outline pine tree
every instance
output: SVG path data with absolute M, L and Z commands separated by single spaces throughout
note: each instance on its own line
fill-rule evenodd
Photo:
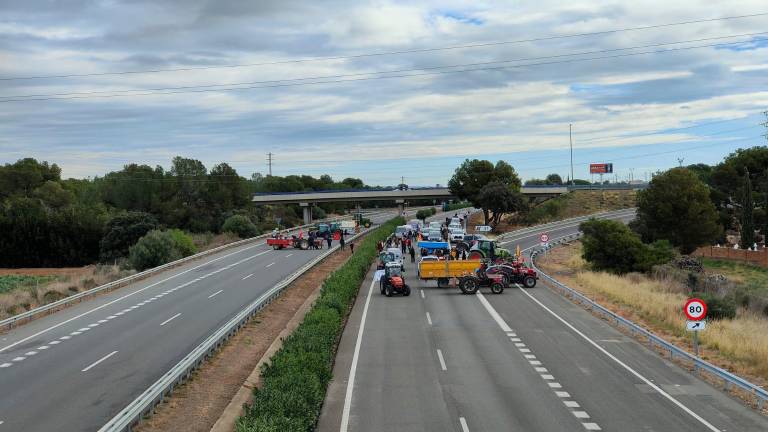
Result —
M 752 194 L 752 187 L 749 172 L 745 170 L 745 178 L 742 205 L 742 214 L 740 239 L 741 247 L 745 249 L 751 248 L 755 242 L 754 225 L 753 215 L 754 205 Z

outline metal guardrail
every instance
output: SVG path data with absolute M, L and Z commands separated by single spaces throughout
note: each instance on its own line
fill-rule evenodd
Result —
M 689 353 L 685 350 L 671 343 L 633 322 L 611 311 L 577 290 L 571 288 L 553 278 L 536 267 L 535 262 L 540 250 L 531 251 L 531 264 L 538 274 L 548 280 L 554 287 L 573 299 L 587 305 L 594 311 L 614 322 L 618 326 L 627 328 L 633 336 L 638 335 L 644 336 L 648 340 L 649 348 L 659 347 L 668 352 L 671 361 L 676 358 L 692 363 L 695 373 L 703 371 L 722 380 L 725 390 L 730 390 L 733 385 L 755 397 L 758 409 L 762 409 L 768 398 L 768 392 L 763 388 Z M 557 238 L 550 243 L 550 248 L 581 237 L 583 233 L 579 232 L 574 234 Z
M 340 246 L 336 245 L 306 264 L 291 275 L 273 287 L 247 306 L 231 319 L 207 338 L 120 412 L 99 429 L 99 432 L 128 432 L 145 417 L 153 413 L 156 406 L 172 393 L 174 388 L 185 381 L 206 359 L 214 354 L 227 340 L 234 335 L 258 312 L 278 297 L 287 286 L 322 260 L 338 250 Z M 376 228 L 372 227 L 348 238 L 348 242 Z
M 156 267 L 108 283 L 64 298 L 52 303 L 47 304 L 13 316 L 0 321 L 0 328 L 7 326 L 9 328 L 25 320 L 29 320 L 38 315 L 55 311 L 71 303 L 77 302 L 102 292 L 121 287 L 128 284 L 139 281 L 168 269 L 214 254 L 226 249 L 241 246 L 267 237 L 272 233 L 268 233 L 227 244 Z M 314 225 L 314 223 L 282 230 L 280 232 L 286 233 L 309 227 Z M 331 220 L 348 218 L 350 216 L 344 216 L 339 218 L 332 218 L 316 221 L 315 223 Z
M 557 228 L 561 225 L 566 225 L 571 223 L 589 220 L 591 218 L 598 218 L 613 215 L 636 212 L 636 208 L 628 208 L 625 209 L 601 212 L 583 216 L 580 216 L 568 219 L 546 223 L 547 224 L 537 225 L 533 227 L 523 228 L 505 233 L 497 237 L 497 240 L 504 240 L 508 237 L 512 237 L 520 235 L 529 234 L 532 232 L 541 232 L 549 228 Z

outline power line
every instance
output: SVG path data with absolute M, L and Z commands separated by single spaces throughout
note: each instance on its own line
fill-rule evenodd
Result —
M 498 41 L 442 47 L 380 52 L 359 54 L 355 55 L 319 57 L 310 58 L 256 63 L 192 67 L 161 69 L 153 69 L 130 71 L 106 72 L 36 76 L 27 76 L 0 78 L 0 81 L 82 77 L 139 74 L 173 72 L 202 70 L 226 68 L 236 68 L 285 64 L 349 59 L 417 53 L 431 52 L 515 44 L 582 37 L 610 34 L 622 32 L 643 30 L 710 22 L 757 17 L 768 15 L 768 12 L 706 19 L 616 29 L 602 31 L 538 37 L 534 38 L 508 41 Z
M 708 44 L 648 51 L 607 56 L 590 57 L 547 62 L 531 63 L 515 65 L 453 70 L 438 70 L 430 72 L 400 74 L 336 80 L 327 80 L 323 77 L 311 77 L 288 80 L 262 81 L 266 82 L 280 82 L 280 84 L 268 85 L 250 85 L 243 87 L 209 88 L 205 87 L 250 84 L 248 83 L 191 86 L 187 89 L 176 91 L 126 90 L 122 92 L 145 92 L 143 93 L 130 93 L 114 94 L 121 90 L 105 91 L 110 94 L 100 94 L 103 92 L 79 93 L 68 93 L 74 96 L 52 97 L 41 95 L 46 97 L 23 98 L 26 96 L 6 96 L 0 103 L 10 102 L 62 100 L 139 96 L 162 95 L 258 89 L 341 83 L 385 79 L 400 78 L 494 70 L 515 69 L 536 66 L 571 63 L 654 54 L 660 54 L 712 47 L 719 47 L 742 44 L 748 42 L 757 42 L 768 41 L 768 37 L 751 41 L 739 41 L 726 43 Z M 394 71 L 387 71 L 356 74 L 349 74 L 348 76 L 383 74 L 464 67 L 470 67 L 475 65 L 507 63 L 522 60 L 508 60 L 504 61 L 452 65 Z M 641 47 L 602 50 L 606 52 L 643 48 Z M 578 55 L 580 54 L 565 54 L 548 57 L 551 58 Z M 748 35 L 768 34 L 768 32 L 761 32 Z M 681 41 L 674 44 L 694 42 L 692 41 Z M 302 82 L 313 79 L 318 81 L 308 82 Z M 719 39 L 738 36 L 726 36 Z M 654 44 L 658 46 L 665 44 Z

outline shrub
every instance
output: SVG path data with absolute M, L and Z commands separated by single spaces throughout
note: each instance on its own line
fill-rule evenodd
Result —
M 127 255 L 130 246 L 136 243 L 139 239 L 150 231 L 158 228 L 158 221 L 153 215 L 143 212 L 127 212 L 114 216 L 108 223 L 106 229 L 106 233 L 100 242 L 100 258 L 101 262 L 110 261 Z
M 226 220 L 222 226 L 222 232 L 230 232 L 235 234 L 242 238 L 247 238 L 256 236 L 259 232 L 258 228 L 251 221 L 247 216 L 241 215 L 233 215 L 226 219 Z
M 416 218 L 420 220 L 425 221 L 425 219 L 432 215 L 432 209 L 421 209 L 423 210 L 418 210 L 416 214 Z
M 717 320 L 726 319 L 734 319 L 736 316 L 736 311 L 737 307 L 736 298 L 733 296 L 720 297 L 713 294 L 702 292 L 693 292 L 692 296 L 697 297 L 704 301 L 707 306 L 707 319 Z
M 306 431 L 314 430 L 332 374 L 334 349 L 343 328 L 343 319 L 350 307 L 368 270 L 376 256 L 375 243 L 386 238 L 397 226 L 406 222 L 401 218 L 395 218 L 374 231 L 358 244 L 355 254 L 323 283 L 320 296 L 303 321 L 285 341 L 282 347 L 261 370 L 261 387 L 254 389 L 253 403 L 238 420 L 236 427 L 237 432 L 271 431 L 278 432 Z
M 644 245 L 639 236 L 633 232 L 625 225 L 616 221 L 591 219 L 579 225 L 584 234 L 583 243 L 583 258 L 597 270 L 603 270 L 619 274 L 634 272 L 649 272 L 654 266 L 670 261 L 674 256 L 674 250 L 668 241 L 657 241 L 650 245 Z
M 129 255 L 128 264 L 133 268 L 139 271 L 158 266 L 194 254 L 196 250 L 191 237 L 179 230 L 173 230 L 165 231 L 153 230 L 140 239 L 135 245 L 129 248 Z
M 312 209 L 312 214 L 314 219 L 325 219 L 327 216 L 326 212 L 323 208 L 319 207 L 316 207 Z

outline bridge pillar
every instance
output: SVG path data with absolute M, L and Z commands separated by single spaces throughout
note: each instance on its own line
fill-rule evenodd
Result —
M 303 220 L 305 225 L 308 225 L 312 223 L 312 207 L 310 203 L 299 203 L 299 204 L 303 211 Z
M 397 200 L 395 201 L 398 207 L 398 216 L 401 216 L 403 213 L 405 206 L 405 200 Z

